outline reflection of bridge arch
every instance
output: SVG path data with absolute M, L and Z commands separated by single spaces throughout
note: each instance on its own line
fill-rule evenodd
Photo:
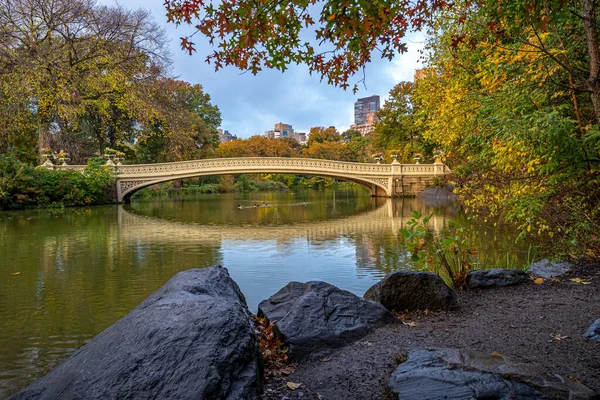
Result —
M 148 186 L 173 180 L 203 176 L 242 174 L 281 173 L 286 174 L 315 175 L 351 181 L 367 187 L 373 196 L 391 197 L 397 195 L 414 195 L 420 191 L 437 176 L 442 176 L 452 172 L 443 164 L 373 164 L 301 158 L 250 157 L 246 158 L 231 158 L 198 160 L 168 163 L 115 166 L 117 202 L 121 202 L 128 199 L 135 191 Z M 65 166 L 57 168 L 80 170 L 84 166 Z
M 304 237 L 311 241 L 323 241 L 337 238 L 341 235 L 366 234 L 387 230 L 397 234 L 399 230 L 410 218 L 410 209 L 404 210 L 407 216 L 402 216 L 402 210 L 394 207 L 399 204 L 391 200 L 387 200 L 383 205 L 374 210 L 349 217 L 276 226 L 262 226 L 202 225 L 170 221 L 148 216 L 142 216 L 119 207 L 120 238 L 132 241 L 156 241 L 162 243 L 173 241 L 179 242 L 183 239 L 208 244 L 225 240 L 287 240 L 297 237 Z M 434 215 L 431 219 L 429 224 L 436 231 L 442 229 L 451 217 L 444 215 Z M 419 204 L 419 209 L 424 213 L 431 211 L 429 207 Z

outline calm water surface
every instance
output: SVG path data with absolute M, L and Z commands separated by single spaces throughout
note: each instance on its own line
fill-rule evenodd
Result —
M 113 206 L 22 212 L 0 213 L 0 398 L 4 398 L 30 383 L 132 309 L 179 271 L 219 264 L 225 266 L 245 294 L 251 311 L 256 312 L 257 304 L 291 281 L 324 280 L 360 296 L 388 272 L 410 267 L 397 231 L 409 218 L 412 210 L 435 214 L 430 223 L 438 230 L 451 220 L 464 219 L 452 205 L 427 205 L 415 199 L 395 200 L 369 198 L 364 190 L 352 191 L 318 191 L 212 195 L 203 195 L 136 202 L 129 206 Z M 494 257 L 503 257 L 506 248 L 514 251 L 513 236 L 472 226 L 485 252 Z

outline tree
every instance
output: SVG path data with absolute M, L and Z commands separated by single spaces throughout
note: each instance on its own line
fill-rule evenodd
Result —
M 275 139 L 269 139 L 265 137 L 256 135 L 244 140 L 240 139 L 226 142 L 220 144 L 216 152 L 217 157 L 225 158 L 238 157 L 298 157 L 300 153 L 299 149 L 299 145 L 295 140 Z
M 348 129 L 341 134 L 342 139 L 344 143 L 347 143 L 357 138 L 361 137 L 361 133 L 358 131 L 350 129 Z
M 407 51 L 404 36 L 409 28 L 420 29 L 428 20 L 434 11 L 448 5 L 445 0 L 362 1 L 358 2 L 323 0 L 285 0 L 276 2 L 243 0 L 234 2 L 226 2 L 190 0 L 166 0 L 165 4 L 169 21 L 178 24 L 185 23 L 194 25 L 198 32 L 206 36 L 215 51 L 205 59 L 214 64 L 217 70 L 228 64 L 256 73 L 264 67 L 285 70 L 290 63 L 307 64 L 312 72 L 316 72 L 333 84 L 347 89 L 349 78 L 370 61 L 375 50 L 379 51 L 382 58 L 391 59 L 395 54 Z M 181 43 L 183 48 L 191 53 L 195 50 L 189 37 L 183 37 Z M 303 39 L 308 35 L 309 28 L 314 30 L 312 40 Z
M 389 59 L 406 51 L 405 35 L 408 30 L 419 30 L 430 25 L 438 12 L 460 13 L 458 23 L 462 25 L 474 14 L 482 17 L 478 21 L 487 31 L 511 41 L 517 40 L 528 45 L 532 51 L 541 51 L 554 59 L 573 79 L 574 86 L 590 94 L 594 108 L 595 122 L 600 124 L 600 44 L 598 39 L 597 2 L 593 0 L 568 1 L 562 0 L 468 0 L 453 2 L 443 0 L 389 1 L 282 0 L 276 3 L 245 0 L 226 2 L 191 0 L 165 0 L 168 21 L 178 24 L 185 23 L 195 26 L 198 32 L 206 36 L 215 50 L 205 58 L 214 64 L 217 70 L 228 64 L 256 73 L 264 67 L 285 70 L 289 63 L 300 63 L 308 65 L 311 71 L 326 77 L 329 83 L 345 88 L 349 87 L 348 80 L 370 61 L 375 49 L 385 58 Z M 570 31 L 578 43 L 584 43 L 588 50 L 582 64 L 569 64 L 545 46 L 541 38 L 545 33 L 558 32 L 562 27 Z M 191 53 L 196 49 L 188 36 L 181 40 L 182 47 Z M 455 42 L 462 40 L 466 29 L 454 38 Z M 526 37 L 521 34 L 531 30 L 535 32 L 533 36 Z M 312 29 L 313 40 L 303 40 Z
M 388 99 L 378 113 L 378 121 L 375 125 L 373 132 L 370 135 L 374 148 L 378 151 L 383 152 L 387 150 L 391 150 L 399 156 L 397 161 L 405 163 L 409 163 L 413 162 L 414 153 L 426 153 L 431 156 L 431 146 L 424 146 L 421 131 L 415 119 L 415 114 L 418 110 L 418 106 L 413 99 L 414 89 L 413 83 L 409 82 L 401 82 L 390 91 Z
M 309 136 L 307 144 L 310 147 L 314 143 L 339 142 L 343 139 L 342 138 L 337 130 L 333 127 L 323 128 L 325 127 L 312 127 L 309 132 Z
M 457 8 L 440 18 L 428 44 L 428 67 L 415 83 L 411 98 L 414 105 L 412 116 L 424 139 L 440 146 L 457 175 L 455 188 L 467 210 L 497 223 L 509 222 L 519 227 L 523 235 L 532 232 L 539 235 L 568 237 L 571 246 L 585 246 L 594 240 L 594 232 L 598 230 L 600 187 L 600 152 L 597 143 L 597 125 L 590 122 L 595 120 L 591 97 L 573 91 L 573 76 L 557 63 L 556 56 L 572 65 L 580 64 L 585 57 L 579 46 L 569 45 L 577 40 L 577 30 L 566 27 L 541 35 L 534 26 L 519 32 L 520 40 L 507 41 L 509 33 L 493 36 L 483 22 L 489 17 L 484 14 L 469 15 L 469 21 L 460 21 L 461 9 Z M 543 51 L 533 51 L 531 44 L 537 41 L 544 47 Z
M 145 117 L 138 120 L 137 133 L 139 140 L 136 147 L 137 153 L 136 158 L 138 162 L 147 163 L 186 160 L 213 155 L 219 142 L 217 128 L 221 122 L 221 115 L 218 108 L 210 103 L 210 96 L 202 90 L 202 86 L 198 84 L 192 85 L 187 82 L 169 78 L 149 81 L 143 91 L 145 98 L 144 102 L 145 108 L 144 113 Z
M 15 91 L 27 91 L 28 106 L 35 116 L 38 134 L 38 147 L 40 151 L 50 140 L 73 147 L 70 151 L 75 158 L 82 158 L 91 141 L 99 151 L 103 148 L 106 131 L 112 131 L 113 135 L 118 133 L 118 127 L 113 126 L 115 113 L 128 115 L 134 106 L 129 103 L 129 89 L 133 84 L 158 74 L 167 62 L 164 35 L 146 11 L 128 11 L 120 7 L 97 6 L 93 0 L 8 0 L 0 3 L 0 76 L 3 80 L 20 75 L 23 85 L 11 88 Z

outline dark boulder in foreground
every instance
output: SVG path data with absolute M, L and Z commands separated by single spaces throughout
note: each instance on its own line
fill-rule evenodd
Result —
M 457 307 L 457 300 L 456 295 L 453 290 L 449 288 L 439 276 L 433 273 L 412 271 L 398 271 L 387 275 L 383 280 L 377 283 L 367 290 L 364 297 L 382 304 L 386 308 L 391 311 L 395 310 L 399 312 L 406 310 L 410 311 L 417 310 L 448 310 Z
M 410 352 L 407 361 L 401 364 L 392 375 L 388 382 L 389 389 L 398 394 L 398 399 L 425 400 L 437 400 L 446 399 L 461 400 L 484 399 L 522 399 L 552 400 L 567 399 L 597 399 L 595 392 L 571 379 L 550 373 L 540 366 L 519 362 L 503 356 L 498 356 L 467 350 L 443 349 L 441 350 L 414 350 Z
M 350 342 L 361 338 L 378 326 L 396 320 L 382 305 L 359 297 L 325 282 L 314 281 L 305 283 L 291 282 L 274 295 L 260 303 L 258 313 L 259 317 L 267 317 L 269 321 L 274 322 L 278 334 L 290 347 L 291 355 L 298 359 L 309 357 L 314 358 L 328 354 L 332 348 L 340 347 Z
M 532 264 L 528 268 L 527 272 L 536 276 L 548 279 L 561 276 L 566 274 L 570 272 L 574 266 L 572 263 L 566 262 L 554 262 L 547 259 L 544 259 L 540 261 Z
M 225 268 L 214 266 L 203 269 L 193 269 L 179 273 L 127 315 L 108 328 L 43 377 L 16 395 L 11 399 L 233 399 L 256 399 L 262 391 L 262 360 L 244 296 Z
M 520 270 L 508 269 L 502 269 L 494 268 L 496 269 L 484 270 L 478 270 L 469 272 L 467 276 L 467 285 L 471 288 L 484 288 L 508 286 L 515 285 L 527 282 L 529 278 L 528 274 Z
M 600 319 L 597 319 L 587 330 L 584 335 L 587 339 L 593 340 L 600 341 Z

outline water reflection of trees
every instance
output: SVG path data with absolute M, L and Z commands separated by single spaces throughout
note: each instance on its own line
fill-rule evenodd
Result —
M 121 240 L 117 207 L 95 207 L 88 209 L 72 209 L 61 212 L 37 212 L 9 213 L 0 220 L 1 249 L 0 254 L 0 325 L 0 398 L 4 398 L 62 360 L 85 342 L 127 313 L 179 270 L 216 264 L 221 260 L 219 243 L 195 245 L 192 251 L 168 245 L 150 248 L 142 242 Z

